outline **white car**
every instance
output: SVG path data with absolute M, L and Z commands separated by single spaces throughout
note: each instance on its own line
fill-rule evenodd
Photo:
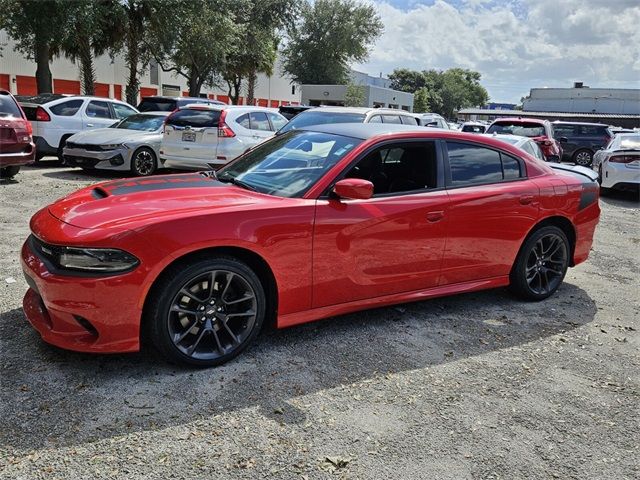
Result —
M 139 112 L 138 110 L 124 102 L 118 100 L 99 97 L 43 94 L 31 97 L 16 97 L 33 127 L 33 137 L 36 147 L 36 162 L 45 156 L 53 155 L 62 160 L 64 143 L 68 137 L 81 131 L 107 127 L 119 120 Z
M 451 129 L 449 124 L 441 115 L 434 113 L 423 113 L 417 115 L 420 119 L 421 125 L 428 127 L 447 129 L 447 130 Z
M 481 134 L 481 135 L 499 140 L 513 145 L 519 148 L 533 156 L 542 162 L 546 162 L 543 152 L 535 141 L 528 137 L 505 134 Z
M 604 149 L 596 151 L 593 157 L 592 167 L 598 174 L 599 184 L 604 188 L 640 188 L 640 133 L 620 133 L 615 136 Z
M 168 168 L 192 170 L 197 170 L 217 168 L 227 163 L 259 143 L 273 136 L 275 132 L 287 123 L 287 119 L 280 114 L 264 107 L 246 106 L 225 106 L 192 104 L 185 106 L 174 112 L 166 119 L 160 151 L 160 158 L 163 165 Z
M 476 122 L 466 122 L 461 125 L 460 131 L 468 133 L 477 133 L 482 134 L 487 130 L 487 125 L 482 123 Z
M 68 138 L 63 149 L 64 165 L 80 167 L 84 169 L 103 169 L 129 172 L 134 176 L 145 176 L 152 175 L 158 168 L 159 149 L 162 140 L 163 122 L 171 112 L 146 112 L 132 115 L 119 121 L 110 127 L 81 132 Z

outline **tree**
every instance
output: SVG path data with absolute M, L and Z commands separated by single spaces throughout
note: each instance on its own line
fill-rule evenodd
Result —
M 153 30 L 147 37 L 146 44 L 164 72 L 172 72 L 185 78 L 188 83 L 190 96 L 199 96 L 202 85 L 217 85 L 224 70 L 227 55 L 236 36 L 236 26 L 232 0 L 203 0 L 196 2 L 189 0 L 176 0 L 169 2 L 171 14 L 162 19 L 157 19 L 158 22 Z
M 85 95 L 94 95 L 95 71 L 93 61 L 95 56 L 103 55 L 109 50 L 113 51 L 119 41 L 119 31 L 117 27 L 121 24 L 118 20 L 119 6 L 116 0 L 76 0 L 67 4 L 70 25 L 63 37 L 60 48 L 66 57 L 75 62 L 79 62 L 82 82 L 82 90 Z
M 69 19 L 68 10 L 72 3 L 63 0 L 0 0 L 0 27 L 7 30 L 10 37 L 15 40 L 17 49 L 28 59 L 36 62 L 36 79 L 38 93 L 49 93 L 53 92 L 52 77 L 49 65 L 54 56 L 58 54 L 62 38 L 60 33 L 66 31 Z
M 430 101 L 430 97 L 428 89 L 425 87 L 420 87 L 414 94 L 414 98 L 413 111 L 417 113 L 431 112 Z
M 425 76 L 420 72 L 403 68 L 401 69 L 395 69 L 392 74 L 388 77 L 391 81 L 389 88 L 410 93 L 414 93 L 425 86 Z
M 364 85 L 356 85 L 351 83 L 347 85 L 345 93 L 344 105 L 348 107 L 361 107 L 365 106 L 365 100 L 366 91 Z
M 373 6 L 358 3 L 354 0 L 318 0 L 311 4 L 305 3 L 301 10 L 301 19 L 289 35 L 289 40 L 283 51 L 284 63 L 284 70 L 296 81 L 303 84 L 346 84 L 349 79 L 349 63 L 362 62 L 367 59 L 370 45 L 383 31 L 382 21 Z

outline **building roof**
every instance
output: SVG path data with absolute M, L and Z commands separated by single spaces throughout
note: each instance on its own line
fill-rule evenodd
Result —
M 622 114 L 600 113 L 586 113 L 564 112 L 543 112 L 512 110 L 504 110 L 500 109 L 496 110 L 492 110 L 475 108 L 471 108 L 467 109 L 460 109 L 457 114 L 468 115 L 506 116 L 523 117 L 553 117 L 582 118 L 615 119 L 622 119 L 626 118 L 631 119 L 640 119 L 640 115 L 636 114 Z

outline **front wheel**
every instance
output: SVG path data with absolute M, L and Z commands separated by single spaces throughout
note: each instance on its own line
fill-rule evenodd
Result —
M 151 176 L 157 169 L 157 161 L 156 156 L 152 149 L 146 147 L 142 147 L 135 151 L 131 160 L 131 171 L 134 176 Z
M 144 319 L 149 328 L 150 338 L 155 347 L 171 361 L 203 367 L 223 364 L 239 354 L 250 345 L 260 330 L 265 316 L 266 298 L 260 280 L 247 265 L 231 257 L 217 257 L 197 260 L 187 266 L 179 265 L 168 270 L 150 298 L 150 307 Z
M 576 165 L 588 167 L 591 166 L 593 159 L 593 154 L 591 151 L 583 149 L 584 150 L 578 150 L 573 156 L 573 160 Z
M 569 242 L 565 234 L 560 228 L 553 226 L 548 226 L 535 231 L 525 242 L 516 260 L 510 276 L 510 289 L 519 296 L 525 299 L 537 301 L 542 300 L 552 295 L 562 283 L 568 267 L 570 251 Z

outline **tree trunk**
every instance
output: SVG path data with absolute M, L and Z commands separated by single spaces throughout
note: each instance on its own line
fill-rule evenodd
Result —
M 242 78 L 237 76 L 231 80 L 227 80 L 228 88 L 228 95 L 233 105 L 238 105 L 239 98 L 240 94 L 240 90 Z
M 37 90 L 38 94 L 47 93 L 53 93 L 52 84 L 52 75 L 49 67 L 50 57 L 50 49 L 48 43 L 40 41 L 36 38 L 35 53 L 35 58 L 37 66 L 36 73 Z
M 189 96 L 192 97 L 198 97 L 200 96 L 200 92 L 203 82 L 204 81 L 200 79 L 196 76 L 194 75 L 189 78 L 188 82 L 189 88 Z
M 95 91 L 94 82 L 95 84 L 95 73 L 93 65 L 93 57 L 88 41 L 81 49 L 79 58 L 81 71 L 83 95 L 94 95 Z
M 247 105 L 254 105 L 255 101 L 255 90 L 257 83 L 257 76 L 255 70 L 249 74 L 247 84 Z
M 138 77 L 139 49 L 139 45 L 135 38 L 134 32 L 129 32 L 127 39 L 127 64 L 129 72 L 127 85 L 125 91 L 127 104 L 128 103 L 132 105 L 137 105 L 137 101 L 140 84 Z

